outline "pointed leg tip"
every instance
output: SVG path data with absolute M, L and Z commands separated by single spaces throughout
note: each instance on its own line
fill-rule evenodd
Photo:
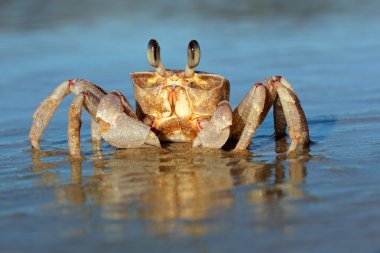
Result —
M 39 142 L 35 140 L 31 140 L 30 143 L 31 141 L 32 148 L 39 150 L 40 150 Z
M 304 141 L 304 142 L 297 140 L 292 140 L 291 144 L 287 152 L 286 153 L 287 155 L 298 154 L 309 151 L 309 141 Z

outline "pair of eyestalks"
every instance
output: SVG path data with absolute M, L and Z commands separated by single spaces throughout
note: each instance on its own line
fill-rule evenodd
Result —
M 154 68 L 156 72 L 162 76 L 165 74 L 166 70 L 163 64 L 162 63 L 160 56 L 160 47 L 158 43 L 155 39 L 151 39 L 148 44 L 147 51 L 147 56 L 149 64 Z M 188 58 L 187 64 L 185 70 L 185 76 L 190 77 L 194 74 L 195 70 L 195 69 L 198 65 L 200 61 L 200 47 L 197 41 L 195 40 L 191 40 L 188 46 L 187 52 Z

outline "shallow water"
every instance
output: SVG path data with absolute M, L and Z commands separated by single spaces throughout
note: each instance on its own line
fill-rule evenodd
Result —
M 2 113 L 0 123 L 0 252 L 128 251 L 133 252 L 238 252 L 380 252 L 380 171 L 380 87 L 376 78 L 380 64 L 380 22 L 378 1 L 319 1 L 315 3 L 293 0 L 287 2 L 277 1 L 215 1 L 171 2 L 81 1 L 33 1 L 1 1 L 0 6 L 0 106 Z M 85 115 L 82 133 L 84 161 L 71 161 L 67 153 L 67 111 L 71 98 L 65 99 L 41 140 L 42 152 L 30 149 L 28 135 L 32 114 L 41 100 L 63 80 L 79 77 L 91 80 L 108 90 L 122 90 L 132 102 L 133 96 L 128 73 L 149 69 L 145 56 L 146 43 L 153 37 L 160 42 L 163 61 L 168 68 L 183 68 L 186 62 L 186 47 L 189 40 L 196 39 L 201 43 L 202 57 L 199 69 L 227 76 L 231 82 L 231 103 L 235 107 L 253 83 L 273 74 L 286 76 L 293 84 L 308 118 L 312 142 L 309 153 L 294 157 L 284 155 L 288 142 L 275 142 L 273 136 L 273 119 L 268 117 L 253 139 L 248 151 L 240 153 L 190 149 L 185 145 L 166 146 L 162 149 L 136 150 L 117 150 L 103 143 L 102 152 L 92 151 L 89 130 L 89 118 Z

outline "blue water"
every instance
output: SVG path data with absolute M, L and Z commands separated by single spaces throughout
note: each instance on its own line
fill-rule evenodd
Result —
M 283 1 L 141 1 L 20 1 L 0 3 L 0 184 L 0 252 L 114 252 L 118 251 L 137 252 L 380 252 L 380 171 L 380 87 L 377 79 L 380 63 L 380 1 L 319 1 L 315 3 L 295 0 Z M 89 129 L 89 116 L 84 116 L 82 149 L 86 159 L 72 162 L 67 154 L 67 112 L 72 96 L 63 102 L 42 138 L 42 151 L 31 150 L 28 138 L 33 112 L 41 101 L 62 81 L 77 77 L 91 80 L 107 90 L 120 90 L 133 102 L 133 92 L 128 73 L 136 71 L 149 70 L 145 52 L 147 41 L 155 37 L 160 43 L 163 62 L 169 68 L 184 68 L 186 61 L 186 46 L 191 39 L 197 39 L 203 51 L 199 70 L 223 75 L 231 81 L 231 104 L 235 107 L 253 84 L 271 75 L 283 75 L 292 83 L 301 101 L 309 122 L 312 143 L 309 153 L 294 157 L 284 155 L 288 142 L 275 142 L 273 135 L 273 119 L 269 115 L 253 139 L 248 151 L 239 154 L 223 151 L 199 151 L 180 146 L 170 146 L 161 150 L 117 150 L 104 143 L 101 152 L 92 152 Z

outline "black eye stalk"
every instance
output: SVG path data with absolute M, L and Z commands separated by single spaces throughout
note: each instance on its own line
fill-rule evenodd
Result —
M 158 43 L 155 39 L 151 39 L 148 44 L 147 49 L 147 58 L 150 65 L 154 68 L 156 72 L 162 76 L 165 74 L 166 70 L 164 66 L 161 61 L 160 52 L 160 47 Z M 193 76 L 195 69 L 199 64 L 201 55 L 199 43 L 195 40 L 191 40 L 189 44 L 187 49 L 188 59 L 187 65 L 185 69 L 185 74 L 188 78 L 189 77 Z
M 148 44 L 147 49 L 147 58 L 150 65 L 154 68 L 156 72 L 162 76 L 164 75 L 166 70 L 161 61 L 160 54 L 160 47 L 158 43 L 155 39 L 151 39 Z
M 185 75 L 188 77 L 192 76 L 194 73 L 195 69 L 198 65 L 200 61 L 200 57 L 201 55 L 199 43 L 195 40 L 193 40 L 189 42 L 188 49 L 187 48 L 188 60 L 187 65 L 185 71 Z

